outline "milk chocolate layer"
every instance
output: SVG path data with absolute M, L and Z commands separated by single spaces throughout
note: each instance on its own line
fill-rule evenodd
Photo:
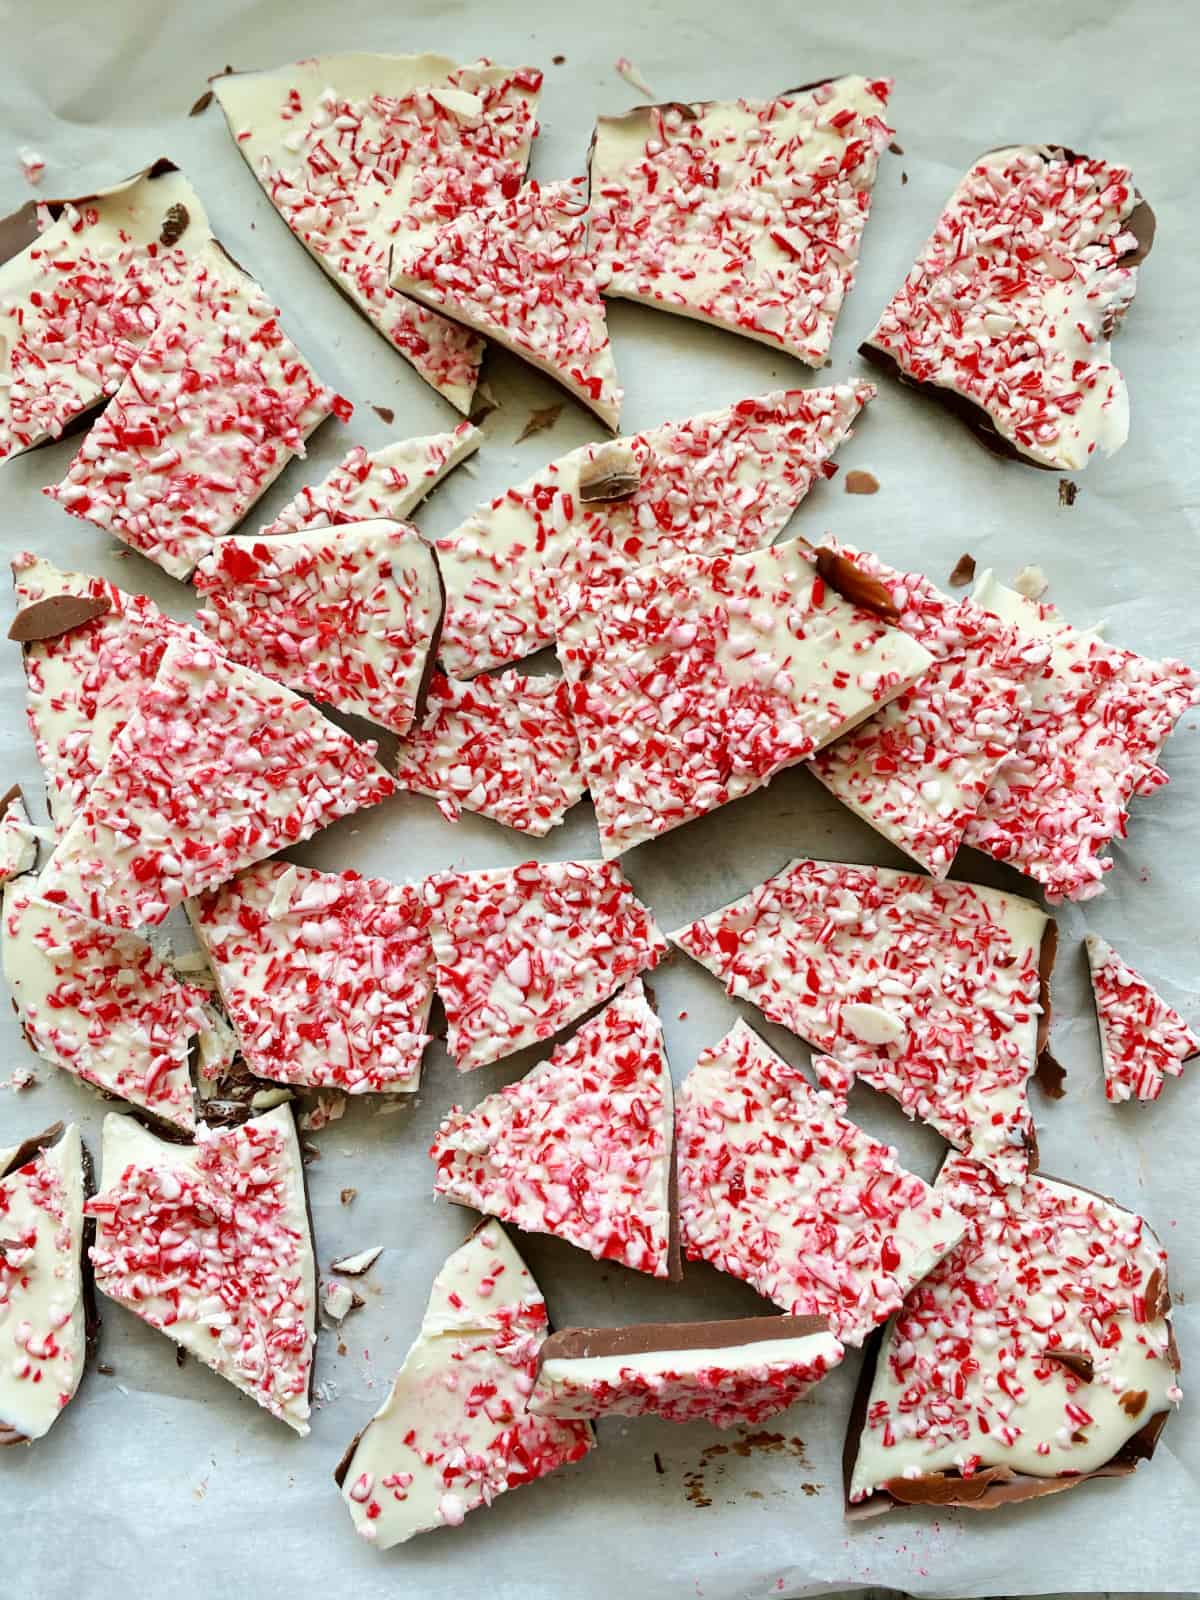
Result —
M 34 602 L 16 613 L 8 633 L 9 639 L 22 643 L 43 641 L 59 637 L 108 613 L 111 609 L 111 600 L 105 596 L 94 597 L 64 593 L 51 596 Z
M 539 1372 L 547 1360 L 636 1356 L 660 1352 L 737 1349 L 752 1344 L 800 1339 L 828 1331 L 828 1321 L 824 1316 L 767 1316 L 692 1323 L 652 1323 L 622 1327 L 565 1329 L 551 1335 L 542 1346 L 539 1358 Z

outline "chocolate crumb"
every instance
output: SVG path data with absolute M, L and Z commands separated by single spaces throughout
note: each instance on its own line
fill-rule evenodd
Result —
M 302 1160 L 305 1165 L 321 1160 L 321 1153 L 318 1147 L 309 1141 L 301 1141 L 300 1145 L 302 1156 Z
M 191 118 L 203 113 L 213 101 L 214 93 L 211 88 L 205 90 L 192 105 L 188 114 Z
M 1120 1398 L 1120 1406 L 1125 1413 L 1132 1418 L 1136 1418 L 1144 1408 L 1148 1399 L 1148 1393 L 1145 1389 L 1138 1391 L 1126 1391 Z
M 1058 502 L 1061 507 L 1070 507 L 1074 505 L 1078 494 L 1078 485 L 1071 480 L 1064 478 L 1058 482 Z
M 182 1345 L 177 1345 L 175 1353 L 175 1361 L 177 1368 L 181 1368 L 186 1364 L 187 1358 L 187 1353 L 185 1349 Z
M 1040 1089 L 1049 1098 L 1056 1100 L 1063 1098 L 1066 1093 L 1065 1082 L 1067 1075 L 1066 1070 L 1047 1047 L 1042 1049 L 1037 1058 L 1035 1077 Z
M 518 444 L 530 437 L 553 427 L 562 413 L 564 407 L 562 403 L 556 403 L 544 408 L 531 410 L 525 426 L 514 442 Z
M 395 413 L 391 408 L 384 406 L 376 405 L 372 405 L 372 409 L 381 420 L 389 426 L 393 424 L 395 419 Z
M 340 1190 L 340 1201 L 343 1206 L 348 1206 L 356 1199 L 358 1191 L 353 1187 L 347 1187 Z
M 337 1354 L 340 1356 L 346 1356 L 348 1352 L 347 1347 L 344 1341 L 340 1341 L 337 1346 Z
M 907 172 L 903 171 L 901 173 L 901 185 L 904 186 L 909 182 Z
M 969 553 L 964 553 L 959 559 L 952 571 L 949 578 L 949 584 L 953 587 L 962 587 L 972 582 L 976 573 L 976 561 Z
M 190 220 L 190 215 L 186 206 L 181 203 L 174 203 L 167 210 L 159 236 L 159 244 L 170 247 L 176 244 L 188 227 Z
M 888 146 L 889 152 L 896 155 L 902 155 L 905 153 L 903 148 L 897 141 L 891 141 Z
M 567 59 L 564 54 L 557 54 L 552 57 L 552 63 L 555 65 L 561 65 L 565 64 Z
M 115 1375 L 115 1369 L 111 1364 L 105 1363 L 98 1363 L 96 1369 L 97 1373 L 101 1375 L 110 1377 Z
M 800 1486 L 804 1494 L 809 1497 L 813 1497 L 820 1494 L 823 1485 L 813 1482 L 802 1482 Z
M 848 472 L 845 479 L 844 489 L 847 494 L 866 495 L 872 495 L 878 492 L 880 486 L 877 478 L 872 473 L 856 469 Z
M 686 1474 L 683 1481 L 686 1497 L 691 1504 L 697 1507 L 707 1507 L 712 1505 L 712 1499 L 706 1494 L 703 1473 L 698 1471 Z
M 655 1470 L 658 1475 L 663 1475 L 665 1471 L 660 1454 L 656 1451 L 653 1456 Z

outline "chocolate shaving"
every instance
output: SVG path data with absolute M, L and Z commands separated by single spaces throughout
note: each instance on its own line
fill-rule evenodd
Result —
M 1045 1358 L 1067 1368 L 1086 1383 L 1091 1383 L 1094 1378 L 1094 1365 L 1092 1356 L 1085 1352 L 1073 1350 L 1056 1350 L 1045 1351 Z
M 555 54 L 552 58 L 552 63 L 555 65 L 561 65 L 565 64 L 567 59 L 564 54 Z
M 848 558 L 825 547 L 818 547 L 815 553 L 815 562 L 818 573 L 830 586 L 852 605 L 871 611 L 885 620 L 893 623 L 898 622 L 900 613 L 885 585 L 867 574 Z
M 953 587 L 961 587 L 973 582 L 976 572 L 976 563 L 974 557 L 968 553 L 964 553 L 958 560 L 949 577 L 949 584 Z
M 1066 1095 L 1065 1082 L 1067 1075 L 1066 1070 L 1048 1048 L 1043 1048 L 1038 1056 L 1035 1072 L 1035 1078 L 1039 1087 L 1047 1097 L 1056 1100 L 1062 1099 Z
M 372 405 L 372 409 L 381 420 L 389 426 L 393 424 L 395 419 L 395 412 L 389 407 L 377 405 Z
M 186 206 L 178 202 L 171 205 L 167 210 L 159 238 L 159 244 L 168 247 L 175 245 L 186 230 L 190 221 L 190 216 Z
M 845 480 L 844 489 L 846 493 L 857 495 L 872 495 L 878 492 L 880 486 L 878 480 L 872 473 L 858 469 L 847 472 Z
M 55 638 L 105 615 L 111 610 L 111 601 L 105 596 L 94 597 L 60 594 L 36 601 L 16 614 L 8 632 L 9 639 L 22 643 L 37 642 Z
M 488 383 L 484 381 L 476 385 L 473 407 L 469 416 L 471 423 L 477 426 L 481 424 L 486 417 L 499 408 L 500 403 L 495 397 Z
M 563 403 L 555 403 L 547 407 L 531 410 L 525 426 L 514 442 L 519 444 L 528 438 L 553 427 L 564 409 Z
M 603 446 L 580 473 L 578 491 L 581 502 L 617 501 L 629 498 L 641 485 L 641 470 L 632 449 L 625 443 L 614 443 Z
M 59 1120 L 41 1132 L 26 1139 L 13 1151 L 6 1164 L 0 1170 L 0 1179 L 18 1171 L 42 1151 L 55 1143 L 64 1130 L 64 1123 Z
M 1119 1403 L 1123 1411 L 1131 1418 L 1136 1418 L 1144 1409 L 1148 1399 L 1148 1390 L 1126 1391 L 1121 1397 Z
M 96 1367 L 97 1373 L 107 1377 L 111 1377 L 115 1375 L 115 1369 L 110 1363 L 99 1363 Z
M 1071 480 L 1064 478 L 1058 482 L 1058 502 L 1061 507 L 1070 507 L 1074 505 L 1078 494 L 1078 485 Z
M 665 1471 L 660 1454 L 656 1451 L 653 1455 L 655 1470 L 658 1475 L 663 1475 Z
M 907 171 L 901 171 L 901 185 L 906 186 L 909 181 Z
M 189 117 L 194 117 L 203 113 L 214 100 L 214 91 L 210 88 L 204 91 L 195 101 L 189 111 Z
M 358 1191 L 353 1187 L 347 1187 L 340 1190 L 340 1203 L 344 1206 L 348 1206 L 356 1199 Z
M 897 155 L 902 155 L 905 153 L 903 147 L 897 142 L 893 140 L 889 144 L 887 148 L 890 153 Z

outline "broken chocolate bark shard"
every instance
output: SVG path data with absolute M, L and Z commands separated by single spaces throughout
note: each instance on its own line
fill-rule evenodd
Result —
M 36 642 L 57 638 L 106 614 L 111 610 L 111 601 L 104 595 L 87 596 L 62 593 L 35 602 L 19 611 L 14 618 L 8 633 L 9 639 L 22 643 Z
M 617 441 L 603 447 L 581 470 L 579 480 L 579 497 L 584 502 L 610 501 L 626 499 L 637 491 L 642 481 L 641 465 L 636 454 L 626 441 Z
M 735 1349 L 746 1345 L 803 1338 L 829 1330 L 828 1318 L 821 1315 L 773 1315 L 706 1322 L 638 1324 L 634 1326 L 562 1329 L 550 1335 L 539 1353 L 539 1367 L 552 1359 L 584 1359 L 608 1356 L 635 1356 L 659 1351 Z

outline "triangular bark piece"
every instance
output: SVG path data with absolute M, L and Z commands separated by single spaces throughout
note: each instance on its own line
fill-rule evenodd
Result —
M 312 58 L 266 71 L 223 75 L 212 85 L 238 148 L 285 223 L 344 294 L 432 386 L 464 414 L 470 411 L 482 354 L 480 339 L 393 290 L 388 283 L 389 256 L 398 239 L 424 234 L 458 213 L 515 193 L 523 180 L 537 126 L 536 109 L 543 74 L 535 68 L 509 68 L 481 60 L 465 66 L 435 54 L 407 56 L 357 53 Z
M 598 119 L 590 162 L 593 242 L 604 292 L 729 329 L 820 367 L 827 358 L 838 313 L 852 284 L 879 160 L 893 133 L 884 119 L 892 81 L 853 75 L 783 93 L 768 101 L 673 103 L 640 106 L 622 116 Z
M 348 419 L 352 407 L 322 384 L 280 327 L 279 314 L 253 280 L 224 258 L 200 260 L 161 313 L 161 320 L 60 482 L 44 490 L 70 512 L 116 535 L 175 577 L 186 578 L 216 540 L 232 531 L 294 456 L 303 456 L 307 436 L 333 412 Z
M 740 899 L 672 935 L 673 941 L 723 981 L 730 995 L 753 1002 L 769 1020 L 782 1024 L 933 1127 L 958 1148 L 969 1151 L 1013 1182 L 1024 1178 L 1034 1131 L 1026 1091 L 1048 1024 L 1048 977 L 1053 955 L 1054 925 L 1035 904 L 997 890 L 880 868 L 797 859 Z
M 431 874 L 423 892 L 431 913 L 430 932 L 437 964 L 436 985 L 447 1014 L 449 1049 L 460 1071 L 469 1071 L 510 1055 L 528 1045 L 548 1039 L 605 1000 L 632 977 L 657 965 L 667 953 L 667 944 L 649 909 L 640 902 L 616 863 L 586 860 L 545 863 L 530 861 L 514 868 Z
M 207 953 L 246 1063 L 257 1076 L 277 1082 L 356 1093 L 410 1091 L 418 1086 L 433 990 L 433 955 L 428 936 L 429 915 L 418 888 L 347 873 L 326 873 L 277 861 L 255 865 L 189 906 L 193 926 Z
M 469 1112 L 455 1106 L 443 1120 L 429 1153 L 437 1168 L 435 1192 L 528 1232 L 551 1233 L 593 1255 L 658 1277 L 679 1276 L 677 1262 L 672 1260 L 671 1178 L 674 1129 L 671 1077 L 660 1023 L 638 978 L 526 1076 L 485 1099 Z
M 744 1281 L 792 1315 L 822 1315 L 838 1339 L 856 1345 L 900 1306 L 905 1294 L 956 1244 L 965 1229 L 962 1218 L 918 1177 L 902 1168 L 892 1151 L 837 1112 L 800 1072 L 779 1057 L 741 1021 L 718 1045 L 703 1054 L 678 1091 L 677 1142 L 681 1241 L 688 1259 L 703 1260 Z
M 285 1106 L 231 1128 L 198 1128 L 196 1145 L 164 1143 L 129 1117 L 110 1115 L 104 1122 L 101 1188 L 86 1209 L 96 1220 L 96 1240 L 91 1252 L 97 1287 L 242 1391 L 298 1433 L 307 1435 L 317 1307 L 315 1266 L 301 1154 L 292 1113 Z
M 83 1277 L 86 1158 L 77 1126 L 57 1125 L 28 1144 L 0 1153 L 0 1446 L 43 1438 L 75 1394 L 83 1374 L 88 1344 L 88 1310 Z
M 746 555 L 682 558 L 637 569 L 609 587 L 573 587 L 559 598 L 558 653 L 569 682 L 589 792 L 595 805 L 603 854 L 610 858 L 762 787 L 781 771 L 806 759 L 905 690 L 933 664 L 929 652 L 879 614 L 847 602 L 821 577 L 806 546 L 796 540 Z
M 1015 749 L 1030 703 L 1029 682 L 1044 669 L 1049 652 L 1044 642 L 1026 638 L 969 599 L 952 599 L 919 574 L 897 572 L 870 554 L 827 540 L 817 559 L 832 555 L 840 567 L 842 584 L 853 583 L 856 573 L 883 586 L 898 611 L 898 625 L 932 654 L 934 664 L 913 686 L 814 759 L 809 768 L 839 800 L 936 877 L 944 879 L 997 771 Z
M 1169 780 L 1157 762 L 1163 745 L 1183 711 L 1200 703 L 1200 674 L 1176 660 L 1154 661 L 1101 641 L 1093 630 L 1073 629 L 1054 608 L 1001 586 L 989 571 L 978 582 L 973 598 L 1027 638 L 1047 641 L 1051 655 L 1043 674 L 1031 682 L 1032 707 L 1022 723 L 1014 758 L 1001 768 L 976 817 L 967 825 L 966 843 L 1018 869 L 1043 886 L 1048 900 L 1086 900 L 1103 891 L 1102 878 L 1113 862 L 1101 854 L 1115 838 L 1124 838 L 1132 795 L 1150 795 Z
M 544 1298 L 522 1260 L 498 1224 L 487 1221 L 451 1255 L 436 1278 L 420 1330 L 381 1409 L 351 1443 L 334 1476 L 358 1533 L 382 1550 L 439 1527 L 460 1526 L 466 1515 L 511 1489 L 531 1482 L 586 1455 L 596 1441 L 587 1422 L 561 1422 L 532 1415 L 525 1409 L 536 1373 L 538 1351 L 550 1330 Z
M 355 445 L 339 465 L 322 482 L 304 487 L 260 532 L 263 537 L 319 527 L 366 521 L 381 518 L 402 522 L 453 469 L 478 451 L 484 435 L 469 422 L 463 422 L 453 431 L 398 441 L 375 452 Z
M 179 982 L 141 937 L 93 922 L 69 907 L 49 903 L 17 883 L 5 893 L 3 905 L 3 968 L 26 1039 L 39 1054 L 86 1082 L 143 1109 L 169 1125 L 190 1132 L 195 1124 L 189 1064 L 190 1043 L 205 1025 L 200 992 Z
M 399 787 L 432 796 L 447 819 L 456 820 L 463 810 L 486 816 L 503 825 L 534 836 L 546 835 L 585 793 L 578 738 L 571 715 L 569 687 L 560 676 L 527 677 L 511 671 L 458 683 L 436 672 L 430 682 L 424 720 L 398 748 L 395 771 Z
M 342 816 L 379 801 L 394 791 L 393 781 L 374 760 L 371 747 L 358 744 L 291 691 L 225 659 L 214 648 L 176 641 L 165 652 L 156 677 L 118 738 L 79 815 L 61 839 L 40 880 L 41 896 L 119 927 L 156 924 L 187 897 L 227 881 L 239 869 L 303 839 Z
M 421 245 L 399 233 L 393 255 L 392 285 L 498 343 L 543 370 L 615 430 L 622 400 L 592 259 L 588 251 L 588 202 L 585 178 L 544 185 L 533 182 L 495 208 L 469 211 Z
M 164 304 L 181 288 L 198 256 L 213 260 L 216 247 L 202 203 L 186 178 L 168 161 L 163 160 L 108 189 L 79 198 L 31 204 L 3 221 L 0 244 L 0 460 L 61 436 L 72 423 L 104 404 L 120 386 L 158 322 Z
M 1200 1053 L 1200 1040 L 1180 1015 L 1159 996 L 1142 975 L 1127 965 L 1101 936 L 1089 932 L 1086 942 L 1104 1066 L 1106 1098 L 1117 1103 L 1133 1098 L 1148 1102 L 1159 1098 L 1167 1075 L 1181 1076 L 1184 1063 Z
M 412 526 L 379 519 L 280 535 L 223 538 L 197 568 L 194 585 L 209 605 L 196 619 L 221 650 L 234 660 L 339 710 L 354 714 L 404 735 L 413 721 L 442 614 L 442 591 L 435 554 Z
M 817 479 L 834 471 L 830 459 L 875 391 L 868 384 L 848 383 L 821 389 L 776 391 L 606 443 L 586 445 L 557 458 L 524 482 L 477 509 L 460 527 L 436 542 L 448 597 L 440 654 L 449 674 L 463 676 L 526 656 L 554 639 L 555 587 L 566 580 L 589 584 L 614 581 L 632 568 L 684 554 L 707 556 L 726 550 L 745 553 L 771 544 Z
M 1007 1186 L 968 1158 L 951 1157 L 939 1174 L 934 1190 L 968 1219 L 961 1244 L 910 1293 L 872 1360 L 868 1354 L 846 1448 L 848 1502 L 862 1515 L 912 1504 L 987 1509 L 1073 1487 L 1093 1476 L 1123 1475 L 1152 1453 L 1159 1432 L 1180 1396 L 1165 1252 L 1143 1219 L 1107 1198 L 1053 1178 L 1030 1175 L 1022 1186 Z

